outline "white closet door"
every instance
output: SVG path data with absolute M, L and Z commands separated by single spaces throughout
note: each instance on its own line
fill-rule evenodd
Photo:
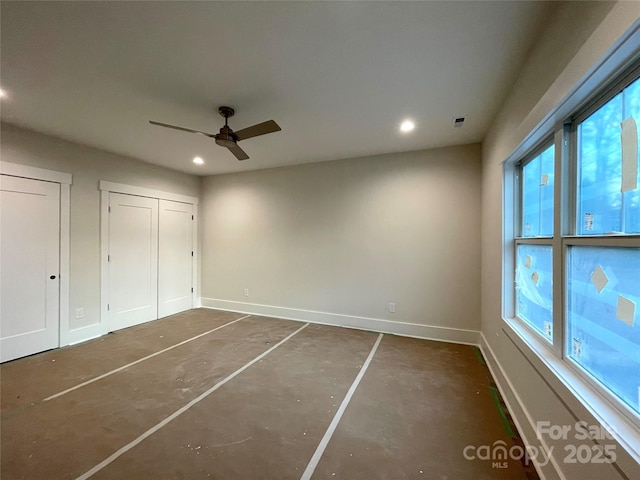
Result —
M 112 331 L 157 319 L 158 230 L 158 199 L 113 193 L 109 193 L 109 253 L 108 330 Z
M 1 175 L 0 181 L 0 362 L 59 347 L 59 262 L 60 222 L 60 184 Z
M 187 310 L 192 309 L 193 249 L 193 205 L 165 200 L 159 200 L 159 249 L 158 318 L 163 317 Z

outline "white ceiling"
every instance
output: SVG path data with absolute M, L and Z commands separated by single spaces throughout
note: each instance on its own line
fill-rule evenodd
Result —
M 2 121 L 185 172 L 205 175 L 477 142 L 482 140 L 553 6 L 547 2 L 318 2 L 1 2 L 1 86 L 9 95 L 2 102 Z M 227 104 L 237 110 L 229 125 L 236 130 L 273 118 L 283 131 L 243 141 L 240 146 L 252 157 L 241 163 L 210 138 L 149 125 L 148 119 L 216 133 L 223 124 L 216 107 Z M 397 128 L 404 118 L 414 119 L 417 128 L 410 134 L 401 134 Z M 464 128 L 452 128 L 452 117 L 467 115 Z M 206 163 L 197 167 L 191 161 L 198 154 Z

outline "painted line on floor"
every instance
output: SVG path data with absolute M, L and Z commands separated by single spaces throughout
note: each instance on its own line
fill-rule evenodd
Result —
M 200 334 L 180 342 L 176 344 L 154 353 L 134 361 L 126 365 L 122 366 L 103 374 L 74 386 L 48 397 L 42 401 L 45 402 L 59 397 L 78 389 L 95 382 L 145 361 L 156 356 L 183 345 L 197 339 L 221 329 L 246 318 L 250 317 L 252 315 L 246 315 L 239 318 Z
M 361 369 L 342 402 L 329 426 L 301 477 L 300 480 L 309 480 L 313 474 L 325 450 L 343 415 L 350 401 L 374 356 L 384 335 L 380 333 Z
M 147 438 L 162 428 L 228 382 L 265 357 L 305 328 L 310 324 L 306 322 L 304 325 L 270 348 L 252 360 L 229 375 L 209 389 L 151 428 L 92 468 L 82 475 L 76 478 L 76 480 L 85 480 L 104 468 Z

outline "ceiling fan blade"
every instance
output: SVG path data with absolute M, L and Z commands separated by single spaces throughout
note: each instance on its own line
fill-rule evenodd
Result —
M 212 137 L 215 135 L 209 133 L 197 130 L 190 129 L 182 127 L 164 123 L 153 121 L 149 121 L 149 123 L 155 125 L 174 129 L 191 133 L 195 133 L 207 136 L 208 137 Z
M 249 157 L 237 144 L 232 146 L 227 146 L 227 147 L 232 154 L 239 160 L 244 160 L 249 159 Z
M 273 120 L 268 121 L 254 125 L 238 131 L 235 131 L 234 134 L 237 140 L 242 140 L 270 133 L 276 132 L 281 130 L 280 126 Z

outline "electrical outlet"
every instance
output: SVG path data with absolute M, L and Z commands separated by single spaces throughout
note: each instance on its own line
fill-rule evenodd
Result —
M 250 289 L 246 288 L 244 290 L 244 296 L 248 297 L 249 295 L 249 290 Z
M 395 313 L 396 309 L 396 307 L 395 303 L 389 303 L 389 312 L 391 313 Z
M 80 319 L 84 317 L 84 308 L 76 308 L 76 319 Z

